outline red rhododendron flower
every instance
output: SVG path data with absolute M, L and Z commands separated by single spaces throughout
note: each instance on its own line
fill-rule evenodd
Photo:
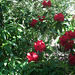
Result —
M 51 5 L 51 1 L 49 0 L 47 3 L 46 0 L 44 0 L 42 3 L 44 8 L 46 6 L 50 7 Z
M 51 1 L 50 0 L 47 2 L 47 6 L 50 7 L 51 5 Z
M 72 38 L 75 38 L 75 29 L 73 33 L 72 31 L 72 36 L 71 34 Z
M 69 39 L 71 39 L 73 34 L 71 30 L 66 32 L 65 31 L 65 35 L 67 35 Z
M 30 23 L 31 27 L 35 27 L 35 24 L 32 22 Z
M 39 51 L 40 52 L 45 51 L 46 47 L 44 42 L 41 40 L 39 41 L 38 39 L 38 41 L 34 43 L 34 47 L 36 52 Z
M 69 34 L 71 37 L 71 38 L 75 38 L 75 29 L 74 32 L 73 32 Z
M 58 21 L 63 21 L 64 19 L 64 15 L 61 13 L 59 13 L 58 16 Z
M 75 52 L 73 56 L 70 52 L 69 57 L 69 61 L 71 65 L 75 65 Z
M 73 48 L 74 40 L 71 38 L 75 38 L 75 29 L 73 33 L 71 30 L 66 32 L 65 33 L 62 37 L 59 38 L 60 42 L 60 43 L 64 48 L 65 46 L 65 50 L 68 50 Z
M 38 16 L 39 19 L 41 16 Z
M 68 41 L 65 45 L 65 50 L 68 50 L 73 48 L 74 41 L 72 40 Z
M 33 19 L 32 21 L 35 25 L 37 22 L 37 20 Z
M 64 46 L 65 46 L 65 45 L 68 40 L 68 36 L 63 35 L 63 36 L 59 38 L 60 42 L 61 45 Z
M 45 18 L 45 16 L 42 16 L 42 18 Z
M 39 21 L 43 22 L 43 21 L 45 17 L 46 16 L 42 16 L 43 19 L 42 20 L 40 15 L 39 17 L 38 15 Z
M 64 32 L 66 33 L 64 34 L 69 36 L 69 39 L 75 38 L 75 29 L 73 33 L 70 29 L 70 31 Z
M 58 21 L 58 14 L 55 14 L 54 19 L 56 21 Z
M 43 22 L 43 19 L 39 18 L 39 21 Z
M 54 19 L 56 21 L 63 21 L 64 19 L 64 15 L 61 13 L 57 14 L 55 14 Z
M 37 20 L 33 19 L 32 20 L 31 24 L 30 22 L 31 27 L 34 27 L 37 22 Z
M 27 53 L 28 62 L 34 61 L 38 61 L 38 55 L 37 54 L 33 52 L 28 52 L 30 53 Z
M 60 42 L 60 43 L 64 48 L 65 46 L 65 50 L 68 50 L 73 48 L 74 41 L 73 40 L 69 40 L 68 36 L 63 35 L 63 36 L 59 38 Z
M 45 0 L 42 2 L 43 6 L 43 7 L 47 6 L 47 2 Z

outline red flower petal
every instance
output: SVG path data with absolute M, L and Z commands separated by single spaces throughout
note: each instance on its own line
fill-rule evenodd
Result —
M 51 5 L 51 1 L 50 0 L 47 2 L 47 6 L 50 7 Z

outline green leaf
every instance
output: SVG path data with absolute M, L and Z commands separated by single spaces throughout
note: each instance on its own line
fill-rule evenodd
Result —
M 74 57 L 74 50 L 72 49 L 71 48 L 70 52 Z

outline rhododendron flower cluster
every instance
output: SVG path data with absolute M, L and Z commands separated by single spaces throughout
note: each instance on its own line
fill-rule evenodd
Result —
M 46 6 L 50 7 L 51 5 L 51 1 L 49 0 L 47 3 L 46 0 L 44 0 L 42 3 L 44 8 Z
M 32 20 L 31 24 L 30 22 L 31 27 L 34 27 L 37 22 L 37 20 L 33 19 Z
M 34 61 L 38 61 L 38 55 L 37 54 L 33 52 L 28 52 L 30 53 L 27 53 L 28 62 Z
M 43 21 L 45 17 L 46 16 L 42 16 L 42 20 L 40 15 L 39 17 L 38 15 L 39 21 L 43 22 Z
M 75 38 L 75 29 L 73 33 L 70 29 L 70 31 L 65 32 L 65 35 L 69 36 L 69 39 Z
M 40 51 L 39 52 L 45 51 L 46 47 L 44 42 L 42 40 L 38 40 L 38 41 L 34 43 L 34 47 L 36 52 Z
M 71 65 L 75 65 L 75 52 L 73 56 L 70 52 L 69 57 L 69 61 Z
M 56 21 L 63 21 L 64 19 L 64 15 L 61 13 L 57 14 L 55 14 L 54 19 Z
M 60 43 L 64 48 L 65 46 L 65 50 L 68 50 L 73 48 L 73 44 L 74 44 L 73 38 L 75 38 L 75 29 L 73 33 L 71 30 L 66 32 L 65 33 L 62 37 L 59 38 L 60 42 Z
M 39 41 L 38 39 L 38 41 L 34 43 L 34 47 L 36 52 L 39 51 L 40 52 L 45 51 L 46 47 L 44 42 L 41 40 Z M 37 54 L 33 52 L 28 52 L 30 53 L 27 53 L 28 62 L 34 61 L 38 61 L 38 55 Z

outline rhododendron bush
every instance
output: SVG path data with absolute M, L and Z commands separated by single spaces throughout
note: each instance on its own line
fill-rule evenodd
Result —
M 41 1 L 37 0 L 0 0 L 0 39 L 0 75 L 74 75 L 75 73 L 75 14 L 71 15 L 65 11 L 67 11 L 68 4 L 68 0 L 39 0 Z

